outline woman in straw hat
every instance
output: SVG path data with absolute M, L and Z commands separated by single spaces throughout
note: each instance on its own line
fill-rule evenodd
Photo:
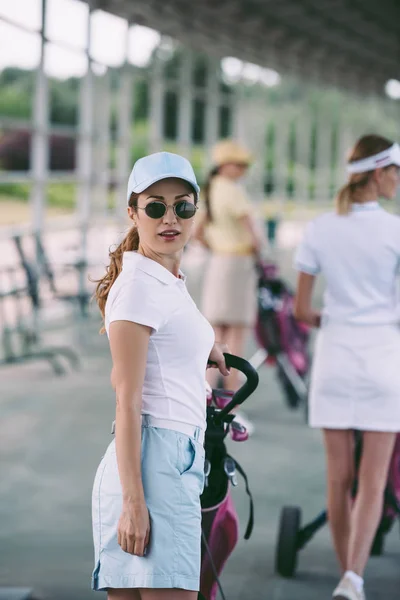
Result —
M 254 267 L 254 259 L 260 249 L 260 241 L 254 226 L 252 205 L 240 182 L 251 163 L 252 157 L 248 150 L 234 140 L 223 140 L 216 145 L 212 154 L 214 166 L 204 187 L 204 210 L 197 226 L 196 237 L 208 247 L 211 252 L 211 256 L 204 281 L 202 309 L 203 313 L 214 328 L 217 340 L 228 344 L 232 354 L 243 355 L 246 335 L 255 322 L 257 309 L 256 296 L 256 275 Z M 232 372 L 224 381 L 226 389 L 237 389 L 239 383 L 237 372 Z
M 400 179 L 400 146 L 378 135 L 367 135 L 358 140 L 351 153 L 347 169 L 350 178 L 338 194 L 336 211 L 321 215 L 309 224 L 295 258 L 295 266 L 299 273 L 295 310 L 296 318 L 320 328 L 317 339 L 310 390 L 310 426 L 323 429 L 327 464 L 328 515 L 334 544 L 343 578 L 332 595 L 337 600 L 366 600 L 363 588 L 363 574 L 381 515 L 389 465 L 397 433 L 400 429 L 400 338 L 397 281 L 400 270 L 400 218 L 383 210 L 378 202 L 378 198 L 394 199 Z M 322 316 L 312 308 L 312 291 L 317 274 L 324 275 L 327 288 Z M 354 478 L 354 429 L 363 432 L 363 449 L 358 475 L 358 492 L 353 504 L 352 497 Z

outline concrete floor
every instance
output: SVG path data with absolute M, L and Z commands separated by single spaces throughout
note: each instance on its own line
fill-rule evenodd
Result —
M 72 345 L 78 349 L 82 359 L 82 370 L 60 378 L 55 377 L 47 364 L 41 363 L 0 369 L 0 403 L 1 419 L 0 454 L 0 585 L 33 586 L 37 597 L 52 600 L 87 600 L 94 597 L 90 589 L 90 577 L 93 564 L 90 511 L 91 488 L 97 465 L 109 441 L 114 399 L 109 383 L 110 358 L 106 338 L 97 334 L 99 323 L 94 319 L 78 332 L 70 327 L 48 334 L 48 340 Z M 245 410 L 256 424 L 255 434 L 247 443 L 234 445 L 231 450 L 248 474 L 255 503 L 255 526 L 252 538 L 246 542 L 241 539 L 224 571 L 222 579 L 227 600 L 317 600 L 328 599 L 337 581 L 337 569 L 327 528 L 321 530 L 300 555 L 297 576 L 291 580 L 283 580 L 274 574 L 275 549 L 279 516 L 282 506 L 288 504 L 302 506 L 304 522 L 312 518 L 324 507 L 325 482 L 323 451 L 319 432 L 311 431 L 305 424 L 302 412 L 291 412 L 286 408 L 272 368 L 261 368 L 259 390 L 249 399 Z M 397 600 L 400 595 L 400 548 L 399 531 L 396 525 L 387 540 L 385 556 L 371 560 L 366 577 L 367 600 Z M 241 479 L 233 493 L 244 533 L 248 515 L 248 500 Z

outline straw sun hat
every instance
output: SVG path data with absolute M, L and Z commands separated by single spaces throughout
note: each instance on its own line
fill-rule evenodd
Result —
M 234 140 L 226 139 L 219 142 L 213 147 L 212 157 L 214 165 L 218 167 L 228 163 L 244 164 L 248 165 L 252 162 L 253 158 L 250 152 L 243 146 Z

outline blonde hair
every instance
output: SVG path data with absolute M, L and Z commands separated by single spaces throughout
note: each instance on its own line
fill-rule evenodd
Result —
M 347 215 L 350 211 L 352 203 L 358 200 L 360 190 L 369 183 L 373 171 L 369 171 L 362 173 L 355 173 L 351 174 L 348 181 L 339 191 L 335 201 L 337 214 L 342 215 Z M 351 151 L 348 157 L 348 162 L 357 161 L 372 156 L 381 152 L 392 146 L 393 142 L 381 136 L 371 134 L 363 136 L 359 139 Z
M 95 281 L 97 284 L 94 295 L 102 316 L 104 320 L 106 303 L 110 289 L 120 273 L 122 269 L 123 254 L 127 251 L 137 251 L 139 247 L 139 236 L 136 226 L 132 226 L 120 244 L 112 252 L 111 248 L 109 252 L 110 263 L 106 269 L 106 273 L 104 277 Z M 138 195 L 133 193 L 130 198 L 129 205 L 136 210 Z M 104 325 L 99 333 L 105 333 Z

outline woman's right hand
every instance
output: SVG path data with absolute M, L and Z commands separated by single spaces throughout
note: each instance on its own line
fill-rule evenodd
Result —
M 121 515 L 118 526 L 118 543 L 123 551 L 131 554 L 143 557 L 149 542 L 150 534 L 150 522 L 148 509 L 144 501 L 136 503 L 124 502 Z

